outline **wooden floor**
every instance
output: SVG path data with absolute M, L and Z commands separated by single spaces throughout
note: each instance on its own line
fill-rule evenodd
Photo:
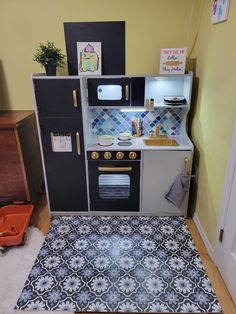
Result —
M 188 217 L 187 224 L 191 233 L 201 258 L 204 265 L 213 287 L 221 305 L 224 314 L 236 314 L 236 308 L 230 296 L 222 278 L 215 265 L 209 256 L 203 243 L 201 239 L 197 229 L 192 219 Z M 50 217 L 48 211 L 47 203 L 45 197 L 42 195 L 40 196 L 35 206 L 34 213 L 32 219 L 32 223 L 37 227 L 45 234 L 48 232 L 50 225 Z
M 187 224 L 191 233 L 196 246 L 200 255 L 205 268 L 219 301 L 223 310 L 223 313 L 228 314 L 236 314 L 236 307 L 233 302 L 229 293 L 219 272 L 217 268 L 208 254 L 206 249 L 195 225 L 192 219 L 190 218 L 188 219 L 187 220 Z

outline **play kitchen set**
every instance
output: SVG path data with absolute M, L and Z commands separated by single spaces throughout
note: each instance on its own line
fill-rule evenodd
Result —
M 36 113 L 38 124 L 48 202 L 51 214 L 106 214 L 173 215 L 186 216 L 187 210 L 193 151 L 193 145 L 188 137 L 186 130 L 186 119 L 190 107 L 192 83 L 192 72 L 181 75 L 166 75 L 142 77 L 116 76 L 83 77 L 75 76 L 50 77 L 39 75 L 32 76 Z

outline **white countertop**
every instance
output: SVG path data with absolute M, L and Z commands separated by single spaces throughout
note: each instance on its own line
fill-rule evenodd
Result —
M 129 146 L 120 146 L 119 147 L 118 142 L 123 142 L 116 139 L 113 140 L 113 144 L 109 146 L 103 146 L 96 144 L 91 145 L 87 146 L 87 151 L 124 151 L 129 150 L 127 151 L 142 150 L 193 150 L 193 145 L 189 138 L 187 137 L 168 137 L 177 141 L 178 145 L 179 146 L 157 146 L 145 145 L 144 141 L 142 141 L 148 137 L 146 136 L 141 136 L 143 137 L 133 138 L 129 141 L 133 144 Z

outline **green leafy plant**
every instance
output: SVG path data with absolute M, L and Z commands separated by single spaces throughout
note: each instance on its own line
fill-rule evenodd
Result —
M 40 44 L 39 48 L 37 48 L 36 52 L 33 57 L 33 61 L 35 61 L 39 63 L 43 66 L 51 65 L 55 65 L 57 67 L 63 67 L 63 66 L 65 63 L 65 56 L 62 52 L 62 50 L 56 47 L 54 43 L 54 42 L 47 41 L 46 45 L 45 45 L 41 43 Z

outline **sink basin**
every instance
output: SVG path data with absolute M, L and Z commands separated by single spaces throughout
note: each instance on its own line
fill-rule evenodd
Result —
M 167 138 L 150 138 L 142 140 L 144 141 L 145 145 L 152 146 L 178 146 L 178 144 L 176 140 Z

